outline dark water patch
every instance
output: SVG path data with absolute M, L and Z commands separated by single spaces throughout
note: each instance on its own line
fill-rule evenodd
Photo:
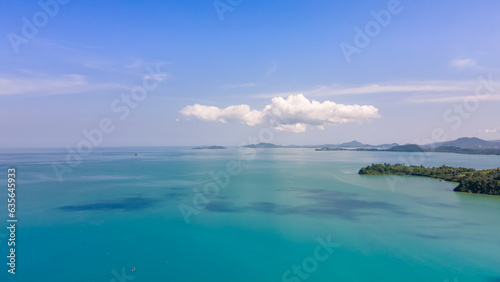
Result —
M 318 189 L 314 189 L 299 187 L 294 187 L 290 188 L 284 188 L 276 189 L 276 191 L 284 191 L 299 192 L 303 194 L 318 193 L 326 192 L 327 193 L 332 196 L 343 197 L 354 197 L 359 195 L 360 194 L 350 192 L 330 191 Z
M 447 239 L 448 237 L 441 236 L 435 235 L 426 234 L 420 233 L 413 233 L 412 235 L 422 238 L 429 239 Z
M 58 208 L 65 211 L 89 211 L 96 210 L 94 211 L 103 210 L 120 210 L 131 211 L 140 210 L 148 208 L 152 206 L 156 203 L 156 200 L 147 198 L 134 198 L 127 198 L 120 201 L 97 202 L 85 204 L 77 205 L 72 205 L 62 206 Z
M 226 212 L 235 213 L 244 212 L 246 208 L 237 207 L 235 206 L 231 203 L 227 201 L 212 201 L 204 208 L 206 209 L 213 212 Z
M 205 209 L 215 212 L 238 213 L 247 212 L 259 212 L 279 215 L 290 214 L 295 214 L 313 216 L 333 216 L 352 221 L 357 220 L 362 217 L 374 214 L 373 211 L 379 210 L 388 212 L 399 215 L 407 215 L 408 213 L 398 206 L 387 202 L 358 199 L 355 194 L 346 193 L 316 189 L 300 189 L 295 191 L 300 193 L 298 197 L 312 200 L 312 203 L 303 205 L 294 206 L 290 205 L 278 204 L 270 202 L 253 202 L 248 205 L 239 207 L 228 201 L 219 200 L 210 202 Z
M 273 203 L 267 202 L 254 202 L 247 206 L 242 206 L 238 207 L 228 201 L 222 201 L 214 201 L 209 203 L 206 208 L 207 210 L 215 212 L 231 212 L 235 213 L 248 212 L 261 212 L 279 214 L 294 213 L 292 208 L 282 205 L 278 205 Z
M 187 193 L 172 191 L 171 191 L 169 192 L 164 194 L 164 197 L 168 199 L 169 200 L 177 200 L 181 198 L 184 198 L 189 194 Z
M 314 201 L 314 209 L 311 210 L 321 213 L 332 211 L 337 211 L 351 212 L 355 213 L 356 211 L 373 209 L 378 210 L 383 210 L 400 215 L 407 215 L 408 213 L 404 211 L 401 207 L 391 203 L 379 201 L 360 199 L 352 195 L 340 194 L 334 191 L 330 191 L 315 189 L 317 190 L 310 190 L 305 194 L 300 197 L 303 198 L 309 199 Z
M 455 205 L 438 202 L 432 202 L 432 199 L 430 199 L 427 201 L 418 200 L 415 202 L 421 205 L 432 207 L 443 208 L 458 208 L 458 205 Z
M 323 190 L 319 189 L 303 189 L 289 188 L 298 193 L 297 197 L 311 200 L 311 204 L 306 204 L 294 206 L 269 202 L 253 202 L 245 206 L 236 206 L 228 200 L 221 200 L 218 196 L 217 201 L 212 201 L 207 205 L 206 209 L 214 212 L 238 213 L 247 212 L 259 212 L 279 215 L 290 214 L 295 214 L 313 216 L 333 216 L 352 221 L 354 221 L 364 216 L 379 214 L 377 211 L 387 212 L 400 216 L 409 214 L 399 206 L 388 202 L 363 199 L 359 199 L 357 194 Z
M 461 225 L 466 226 L 481 226 L 481 224 L 477 223 L 469 222 L 465 222 Z
M 290 206 L 280 205 L 268 202 L 256 202 L 252 203 L 248 206 L 243 209 L 254 211 L 278 214 L 283 214 L 296 213 L 293 208 L 293 207 Z
M 356 220 L 360 217 L 365 215 L 369 215 L 370 213 L 360 210 L 352 209 L 343 207 L 343 208 L 332 206 L 326 206 L 311 204 L 312 205 L 290 206 L 277 204 L 266 202 L 256 202 L 244 207 L 239 209 L 240 212 L 245 211 L 250 211 L 268 213 L 277 214 L 275 215 L 294 214 L 312 216 L 334 216 L 348 220 L 352 221 Z
M 365 213 L 356 210 L 348 209 L 344 209 L 332 207 L 321 207 L 309 206 L 305 206 L 301 208 L 300 214 L 316 216 L 333 216 L 347 220 L 351 221 L 355 221 L 361 216 L 365 214 Z

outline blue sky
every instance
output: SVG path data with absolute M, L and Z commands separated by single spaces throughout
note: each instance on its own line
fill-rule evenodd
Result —
M 274 131 L 273 144 L 309 144 L 338 143 L 353 140 L 374 144 L 391 142 L 412 143 L 435 139 L 436 132 L 441 132 L 439 139 L 454 139 L 465 136 L 475 136 L 489 140 L 500 139 L 499 105 L 500 101 L 500 22 L 498 1 L 302 1 L 297 0 L 257 1 L 107 1 L 41 0 L 49 6 L 48 13 L 38 1 L 5 1 L 1 2 L 0 49 L 0 147 L 73 147 L 86 137 L 82 132 L 97 129 L 103 120 L 111 122 L 113 129 L 102 135 L 99 146 L 237 145 L 267 128 Z M 155 86 L 131 106 L 120 100 L 143 86 L 144 79 Z M 342 43 L 358 49 L 347 57 L 341 48 Z M 356 45 L 357 27 L 369 40 Z M 372 12 L 391 16 L 379 23 Z M 128 108 L 128 114 L 117 110 L 120 105 Z M 217 11 L 215 4 L 230 9 Z M 27 28 L 26 20 L 37 29 Z M 245 109 L 231 106 L 248 105 Z M 367 107 L 354 109 L 354 104 Z

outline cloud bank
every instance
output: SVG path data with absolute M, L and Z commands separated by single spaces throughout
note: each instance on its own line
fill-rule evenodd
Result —
M 500 132 L 500 128 L 496 128 L 494 129 L 486 129 L 485 128 L 484 133 L 495 133 Z
M 260 125 L 261 124 L 273 126 L 276 130 L 292 132 L 305 132 L 308 125 L 322 129 L 326 126 L 331 125 L 353 122 L 360 122 L 380 117 L 378 109 L 370 105 L 351 105 L 337 104 L 332 101 L 325 101 L 321 103 L 314 100 L 310 101 L 301 94 L 296 95 L 291 95 L 287 98 L 277 97 L 273 98 L 270 105 L 266 105 L 263 110 L 252 110 L 249 105 L 235 105 L 227 107 L 223 109 L 216 107 L 197 104 L 184 107 L 180 112 L 182 115 L 191 116 L 201 121 L 214 121 L 224 123 L 235 122 L 244 123 L 250 126 Z
M 440 93 L 447 93 L 466 92 L 477 85 L 477 81 L 407 81 L 409 82 L 393 83 L 380 83 L 358 86 L 349 86 L 336 84 L 330 85 L 321 85 L 316 87 L 316 88 L 299 91 L 308 96 L 318 97 L 323 96 L 352 95 L 378 94 L 397 93 Z M 257 94 L 252 97 L 257 98 L 270 98 L 278 96 L 286 96 L 292 94 L 296 94 L 296 92 L 281 92 L 279 93 L 267 93 Z
M 474 59 L 468 58 L 464 58 L 460 59 L 455 59 L 450 61 L 450 65 L 454 67 L 463 69 L 467 68 L 471 68 L 476 67 L 476 62 Z

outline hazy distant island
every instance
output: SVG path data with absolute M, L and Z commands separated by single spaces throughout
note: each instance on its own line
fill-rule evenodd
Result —
M 399 152 L 437 152 L 448 153 L 469 154 L 473 154 L 494 155 L 500 155 L 500 148 L 463 148 L 455 146 L 442 146 L 433 148 L 431 147 L 420 146 L 413 144 L 407 144 L 409 145 L 396 146 L 389 149 L 386 151 Z
M 352 148 L 334 147 L 321 147 L 323 148 L 315 149 L 315 151 L 389 151 L 386 149 L 368 148 Z
M 213 146 L 196 147 L 192 149 L 200 150 L 201 149 L 228 149 L 225 147 L 221 146 L 217 146 L 213 145 Z
M 289 146 L 275 145 L 277 144 L 267 143 L 257 143 L 259 144 L 256 144 L 246 145 L 242 147 L 251 148 L 285 148 Z M 289 148 L 291 148 L 290 146 Z
M 500 168 L 483 170 L 477 170 L 470 168 L 458 167 L 458 168 L 446 166 L 436 167 L 412 166 L 406 166 L 402 164 L 397 164 L 393 165 L 389 164 L 373 164 L 369 166 L 361 168 L 358 173 L 361 175 L 408 175 L 429 177 L 452 182 L 457 182 L 460 184 L 453 190 L 456 192 L 463 192 L 493 195 L 500 195 Z
M 384 144 L 375 146 L 361 143 L 357 141 L 346 142 L 348 143 L 336 144 L 312 145 L 280 145 L 269 143 L 261 143 L 242 146 L 248 148 L 315 148 L 322 147 L 322 149 L 327 150 L 329 149 L 334 150 L 337 148 L 342 148 L 354 150 L 355 149 L 360 149 L 362 148 L 368 150 L 372 149 L 376 150 L 385 149 L 399 145 L 396 143 L 388 144 Z M 316 150 L 321 150 L 320 148 Z
M 377 151 L 400 152 L 438 152 L 447 153 L 470 154 L 500 155 L 500 140 L 487 141 L 474 137 L 465 137 L 452 141 L 442 142 L 423 145 L 411 144 L 400 145 L 396 143 L 390 144 L 385 144 L 376 146 L 360 143 L 356 141 L 330 146 L 325 145 L 315 151 Z
M 433 143 L 424 145 L 410 144 L 400 145 L 396 143 L 392 143 L 376 145 L 364 144 L 354 140 L 354 141 L 338 144 L 308 145 L 280 145 L 269 143 L 261 143 L 242 146 L 248 148 L 313 148 L 317 151 L 375 151 L 398 152 L 436 152 L 447 153 L 470 154 L 500 155 L 500 140 L 493 140 L 489 141 L 480 139 L 475 137 L 464 137 L 452 141 Z

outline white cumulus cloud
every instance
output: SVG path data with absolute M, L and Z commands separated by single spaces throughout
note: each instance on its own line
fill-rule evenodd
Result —
M 223 109 L 216 107 L 197 104 L 184 107 L 180 113 L 186 116 L 191 116 L 201 121 L 216 121 L 224 123 L 231 122 L 236 122 L 245 123 L 250 126 L 261 124 L 273 126 L 276 130 L 294 132 L 302 132 L 306 131 L 308 125 L 315 126 L 322 130 L 324 126 L 352 122 L 360 122 L 371 119 L 380 117 L 378 109 L 370 105 L 350 105 L 338 104 L 332 101 L 319 102 L 315 100 L 310 101 L 301 94 L 288 96 L 288 98 L 278 97 L 273 98 L 270 104 L 265 106 L 261 111 L 257 110 L 251 110 L 250 105 L 236 105 L 227 107 Z
M 485 129 L 484 132 L 487 133 L 495 133 L 500 132 L 500 128 L 496 128 L 494 129 Z

